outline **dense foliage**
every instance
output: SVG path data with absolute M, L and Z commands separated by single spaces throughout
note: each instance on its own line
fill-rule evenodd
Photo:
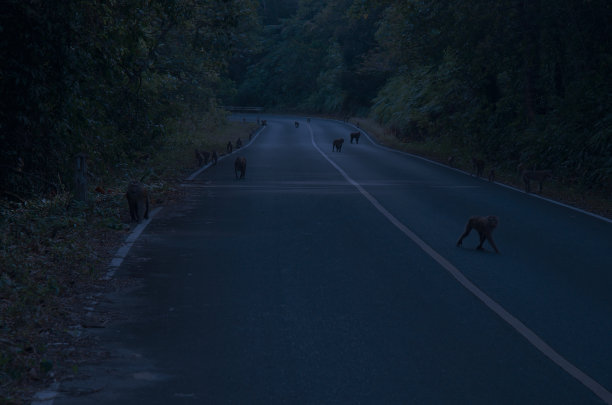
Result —
M 557 177 L 567 183 L 610 191 L 612 179 L 612 48 L 611 3 L 604 0 L 531 1 L 515 0 L 458 2 L 447 0 L 300 0 L 291 15 L 265 26 L 261 34 L 259 53 L 243 61 L 239 76 L 233 76 L 239 88 L 232 102 L 262 105 L 274 108 L 342 114 L 361 114 L 367 111 L 381 123 L 393 129 L 398 137 L 413 141 L 444 137 L 457 151 L 483 156 L 499 165 L 515 168 L 520 161 L 530 167 L 554 169 Z
M 480 152 L 500 162 L 523 162 L 531 166 L 554 169 L 557 174 L 566 179 L 577 178 L 587 185 L 602 185 L 612 180 L 612 117 L 610 106 L 612 55 L 610 47 L 611 29 L 608 22 L 612 9 L 608 1 L 523 1 L 509 0 L 493 2 L 474 0 L 460 4 L 448 1 L 387 2 L 384 23 L 377 33 L 378 41 L 395 65 L 398 72 L 380 91 L 373 110 L 378 117 L 397 126 L 407 135 L 426 137 L 449 136 L 458 144 Z
M 3 94 L 0 112 L 1 168 L 0 184 L 4 193 L 46 189 L 71 180 L 71 157 L 80 152 L 88 152 L 94 165 L 155 147 L 174 132 L 176 121 L 188 117 L 197 125 L 215 118 L 217 96 L 225 103 L 340 114 L 371 113 L 380 122 L 394 128 L 398 136 L 417 139 L 449 137 L 454 144 L 504 163 L 522 161 L 532 166 L 551 167 L 568 179 L 578 179 L 588 186 L 609 183 L 612 173 L 612 153 L 610 99 L 612 54 L 609 19 L 612 5 L 603 0 L 534 1 L 504 0 L 493 3 L 481 0 L 460 3 L 449 1 L 336 0 L 262 1 L 257 5 L 247 0 L 200 2 L 193 0 L 160 1 L 112 0 L 101 2 L 12 0 L 5 2 L 0 22 L 2 37 L 1 81 Z
M 28 197 L 27 193 L 55 190 L 72 181 L 73 157 L 80 152 L 88 152 L 93 171 L 103 172 L 110 162 L 131 161 L 159 147 L 179 131 L 178 122 L 198 128 L 224 119 L 217 107 L 219 98 L 224 105 L 257 105 L 274 109 L 349 115 L 369 115 L 395 132 L 399 138 L 416 141 L 442 137 L 457 150 L 478 155 L 509 167 L 521 162 L 529 166 L 553 169 L 565 182 L 609 190 L 612 177 L 612 115 L 610 106 L 612 73 L 611 26 L 612 5 L 604 0 L 530 1 L 516 0 L 455 2 L 448 0 L 240 0 L 222 1 L 172 0 L 107 0 L 102 2 L 10 0 L 3 2 L 0 29 L 2 103 L 0 109 L 0 193 L 18 198 Z
M 2 91 L 0 110 L 0 194 L 18 199 L 28 198 L 31 194 L 57 190 L 72 182 L 74 157 L 77 153 L 88 153 L 91 167 L 98 175 L 108 169 L 108 165 L 134 161 L 137 157 L 153 151 L 176 133 L 176 123 L 190 119 L 196 126 L 222 117 L 218 111 L 215 89 L 233 51 L 256 22 L 256 5 L 250 0 L 216 0 L 203 2 L 195 0 L 109 0 L 90 2 L 71 0 L 6 0 L 0 15 L 0 84 Z
M 234 78 L 238 84 L 238 91 L 234 99 L 235 104 L 259 105 L 284 110 L 297 110 L 327 113 L 354 112 L 366 113 L 377 90 L 383 83 L 386 72 L 364 66 L 364 58 L 376 45 L 374 34 L 377 28 L 376 15 L 354 17 L 350 11 L 353 0 L 324 1 L 320 0 L 303 0 L 298 2 L 292 15 L 280 20 L 280 24 L 269 24 L 264 26 L 260 39 L 260 53 L 251 58 L 243 76 Z

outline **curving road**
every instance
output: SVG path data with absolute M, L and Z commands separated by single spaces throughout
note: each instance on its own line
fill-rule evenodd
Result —
M 92 378 L 65 383 L 55 404 L 521 404 L 589 404 L 612 402 L 612 223 L 439 165 L 380 147 L 363 135 L 358 145 L 348 143 L 353 127 L 335 121 L 297 118 L 301 125 L 295 129 L 293 117 L 264 116 L 269 123 L 250 144 L 206 170 L 185 186 L 189 198 L 179 207 L 162 210 L 145 229 L 114 276 L 121 279 L 142 281 L 140 287 L 105 304 L 105 310 L 121 311 L 125 319 L 99 332 L 110 359 L 82 370 Z M 454 245 L 470 215 L 498 215 L 501 223 L 493 235 L 502 254 L 495 254 L 485 242 L 485 252 L 475 250 L 477 235 L 469 235 L 461 249 Z M 247 158 L 246 179 L 236 181 L 232 162 L 236 153 Z M 332 152 L 332 140 L 342 136 L 346 140 L 341 152 Z

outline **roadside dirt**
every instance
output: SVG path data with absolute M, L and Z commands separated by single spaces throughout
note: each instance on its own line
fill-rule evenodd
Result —
M 98 331 L 104 330 L 107 325 L 121 320 L 123 316 L 109 300 L 114 295 L 119 295 L 138 287 L 137 281 L 119 278 L 104 279 L 109 263 L 133 227 L 122 187 L 110 187 L 92 192 L 93 207 L 85 210 L 89 219 L 73 225 L 77 231 L 62 223 L 62 230 L 53 233 L 51 247 L 85 252 L 88 261 L 85 267 L 80 255 L 51 254 L 41 235 L 22 234 L 21 239 L 5 238 L 13 243 L 21 243 L 15 249 L 23 258 L 5 257 L 8 276 L 4 277 L 5 266 L 0 255 L 0 286 L 12 294 L 0 297 L 0 405 L 15 405 L 30 404 L 37 394 L 57 388 L 58 382 L 77 381 L 87 372 L 85 366 L 108 358 L 109 354 L 99 344 Z M 184 196 L 180 183 L 198 168 L 192 148 L 181 152 L 173 151 L 165 161 L 168 166 L 159 171 L 168 174 L 150 187 L 151 210 L 160 205 L 169 208 L 181 202 Z M 209 150 L 224 150 L 228 142 L 235 143 L 239 137 L 246 143 L 250 136 L 258 127 L 255 123 L 232 123 L 222 131 L 208 136 L 200 145 Z M 26 283 L 37 297 L 23 297 L 9 284 L 24 277 L 29 279 Z M 54 285 L 62 286 L 56 291 L 47 289 L 36 291 L 36 285 L 49 285 L 51 280 Z M 31 262 L 22 268 L 34 269 L 20 272 L 19 260 Z M 17 222 L 7 225 L 9 232 L 21 224 Z M 85 391 L 70 393 L 77 396 L 89 394 Z

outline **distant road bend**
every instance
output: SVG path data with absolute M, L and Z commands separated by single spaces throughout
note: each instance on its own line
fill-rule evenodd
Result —
M 186 186 L 187 199 L 179 208 L 161 210 L 133 245 L 114 277 L 140 282 L 140 288 L 115 297 L 100 309 L 124 313 L 126 319 L 100 331 L 101 346 L 111 354 L 109 359 L 82 370 L 92 378 L 63 383 L 62 393 L 92 391 L 86 396 L 60 395 L 56 404 L 140 403 L 249 404 L 461 403 L 478 404 L 513 404 L 612 403 L 612 347 L 609 343 L 612 332 L 612 256 L 612 224 L 584 214 L 418 158 L 377 146 L 364 134 L 357 145 L 349 142 L 350 125 L 328 120 L 260 114 L 269 124 L 248 144 L 203 172 Z M 485 252 L 476 251 L 477 236 L 469 235 L 462 249 L 454 245 L 469 215 L 497 215 L 501 221 L 493 236 L 502 254 L 495 254 L 485 242 Z M 246 179 L 236 180 L 232 163 L 238 154 L 247 160 Z M 340 152 L 332 151 L 332 140 L 346 138 Z M 240 113 L 235 118 L 255 121 L 259 115 Z

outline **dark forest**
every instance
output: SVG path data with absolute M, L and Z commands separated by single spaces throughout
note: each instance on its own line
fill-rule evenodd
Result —
M 604 0 L 534 1 L 472 1 L 459 4 L 450 1 L 322 0 L 279 1 L 115 1 L 111 2 L 49 1 L 4 1 L 0 24 L 2 38 L 0 136 L 2 140 L 0 188 L 4 196 L 17 195 L 23 198 L 70 182 L 73 156 L 84 151 L 98 172 L 108 171 L 108 163 L 121 164 L 169 143 L 187 121 L 204 131 L 224 120 L 222 105 L 264 106 L 267 110 L 343 116 L 368 116 L 394 131 L 397 137 L 414 141 L 440 139 L 457 149 L 505 163 L 551 169 L 568 184 L 609 191 L 612 175 L 611 54 L 611 5 Z

